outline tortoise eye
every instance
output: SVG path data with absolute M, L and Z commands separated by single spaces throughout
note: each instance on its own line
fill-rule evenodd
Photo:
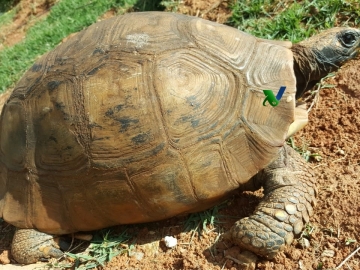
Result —
M 344 33 L 340 36 L 340 40 L 342 44 L 346 47 L 351 47 L 356 43 L 357 37 L 354 35 L 355 34 L 350 32 L 346 32 Z

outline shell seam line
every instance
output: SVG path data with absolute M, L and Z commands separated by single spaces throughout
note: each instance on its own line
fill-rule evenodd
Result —
M 159 109 L 160 113 L 160 119 L 168 145 L 169 145 L 176 150 L 177 150 L 183 163 L 187 173 L 187 175 L 189 179 L 191 189 L 193 194 L 193 198 L 195 198 L 195 200 L 199 202 L 200 201 L 196 193 L 195 187 L 193 183 L 193 180 L 187 165 L 184 159 L 182 152 L 171 143 L 171 140 L 166 128 L 165 123 L 163 110 L 160 98 L 155 85 L 155 80 L 153 79 L 151 85 L 152 85 L 152 89 L 155 95 Z M 156 78 L 155 77 L 156 75 L 154 69 L 152 72 L 152 78 Z M 155 61 L 156 56 L 155 54 L 152 60 L 154 63 Z

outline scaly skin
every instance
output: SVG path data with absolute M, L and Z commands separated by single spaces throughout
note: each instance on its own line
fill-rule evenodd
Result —
M 42 259 L 51 258 L 58 258 L 62 256 L 63 252 L 59 248 L 59 247 L 54 240 L 52 235 L 46 234 L 33 229 L 17 229 L 14 236 L 12 244 L 12 248 L 11 252 L 15 260 L 19 263 L 23 264 L 27 264 L 34 263 Z
M 264 187 L 264 192 L 265 196 L 251 216 L 240 220 L 231 228 L 230 233 L 233 241 L 238 245 L 268 258 L 272 258 L 288 244 L 292 242 L 293 238 L 301 232 L 305 223 L 309 221 L 309 217 L 313 212 L 313 207 L 315 203 L 316 189 L 313 175 L 309 166 L 301 156 L 294 150 L 288 146 L 284 146 L 280 152 L 278 158 L 258 174 L 252 178 L 255 183 Z

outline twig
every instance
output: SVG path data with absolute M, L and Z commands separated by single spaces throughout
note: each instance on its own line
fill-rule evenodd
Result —
M 307 109 L 308 114 L 312 109 L 313 106 L 318 103 L 320 90 L 322 85 L 321 82 L 318 86 L 318 88 L 317 88 L 315 96 L 308 110 Z
M 246 265 L 246 263 L 242 262 L 239 260 L 229 255 L 227 255 L 226 258 L 230 259 L 236 263 L 240 265 Z
M 72 238 L 71 243 L 67 250 L 69 253 L 70 251 L 73 246 L 74 240 L 75 240 L 74 233 L 70 234 L 72 235 Z
M 222 270 L 224 270 L 224 268 L 228 260 L 226 260 L 221 269 Z
M 342 263 L 338 264 L 340 265 L 336 267 L 336 270 L 339 270 L 346 262 L 360 250 L 360 247 L 359 247 L 346 258 L 345 259 Z
M 187 243 L 180 243 L 183 245 L 191 245 L 193 238 L 199 227 L 200 223 L 200 221 L 194 230 L 192 230 L 191 238 L 190 236 L 190 241 Z
M 344 159 L 346 159 L 347 155 L 347 153 L 345 156 L 340 158 L 333 161 L 332 162 L 332 163 L 340 161 Z
M 346 262 L 346 266 L 347 266 L 349 270 L 353 270 L 352 269 Z
M 326 76 L 327 77 L 322 78 L 318 84 L 317 90 L 315 90 L 316 94 L 308 110 L 306 111 L 309 113 L 315 104 L 317 108 L 317 106 L 319 99 L 320 95 L 320 90 L 326 87 L 323 83 L 325 79 L 332 77 L 336 76 L 335 75 L 334 73 L 331 73 Z M 307 101 L 311 98 L 308 98 L 304 100 Z
M 321 166 L 328 166 L 328 163 L 320 163 L 322 164 L 317 164 L 319 165 L 312 166 L 312 169 L 314 169 Z
M 346 103 L 347 103 L 347 99 L 348 100 L 345 94 L 341 91 L 338 91 L 337 89 L 335 90 L 338 94 L 342 95 L 343 98 Z
M 220 0 L 215 3 L 209 8 L 203 12 L 202 13 L 201 15 L 204 15 L 215 9 L 220 6 L 223 1 L 224 0 Z

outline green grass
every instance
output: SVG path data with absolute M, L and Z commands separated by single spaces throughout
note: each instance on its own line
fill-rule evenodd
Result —
M 16 1 L 14 0 L 0 0 L 0 15 L 1 15 L 6 12 L 10 10 L 15 4 Z
M 160 4 L 164 7 L 166 11 L 171 12 L 176 12 L 178 9 L 179 3 L 180 5 L 180 0 L 162 0 Z
M 221 217 L 218 212 L 222 208 L 226 207 L 227 201 L 226 201 L 222 203 L 213 207 L 213 208 L 200 212 L 189 214 L 185 222 L 184 223 L 184 230 L 187 231 L 197 231 L 200 235 L 204 232 L 208 232 L 208 227 L 215 226 L 219 225 L 221 223 L 219 219 Z
M 16 9 L 14 9 L 16 8 L 12 9 L 5 13 L 1 14 L 0 15 L 0 30 L 2 25 L 3 26 L 10 24 L 12 22 L 13 18 L 14 17 L 16 13 Z
M 54 263 L 50 263 L 47 265 L 49 269 L 57 268 L 64 269 L 70 268 L 79 270 L 92 269 L 96 269 L 99 267 L 104 267 L 106 263 L 111 261 L 111 259 L 120 254 L 128 252 L 128 249 L 121 248 L 121 245 L 130 239 L 130 237 L 125 230 L 122 234 L 114 234 L 110 231 L 105 229 L 96 233 L 88 248 L 84 252 L 76 254 L 68 252 L 65 253 L 65 256 L 72 259 L 73 263 L 60 262 Z
M 248 0 L 239 0 L 234 2 L 231 7 L 232 11 L 232 15 L 227 24 L 236 27 L 240 30 L 250 33 L 258 37 L 272 39 L 289 40 L 293 42 L 297 42 L 313 35 L 320 30 L 340 25 L 355 27 L 360 24 L 360 5 L 358 0 L 319 0 L 311 1 L 307 0 L 303 1 L 290 1 L 268 0 L 256 0 L 252 1 Z
M 164 10 L 164 6 L 162 4 L 161 0 L 138 0 L 136 4 L 134 6 L 134 10 L 139 11 L 162 11 Z

